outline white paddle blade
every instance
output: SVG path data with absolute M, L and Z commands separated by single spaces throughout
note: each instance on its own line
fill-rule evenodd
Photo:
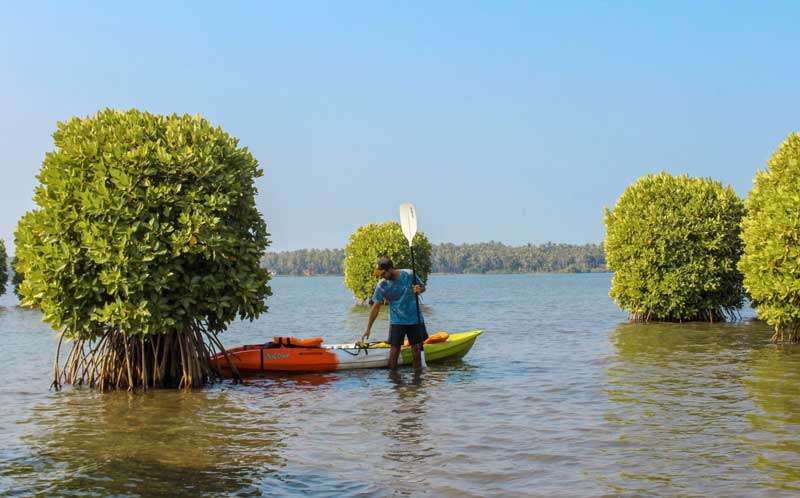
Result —
M 400 218 L 402 230 L 411 247 L 413 244 L 413 238 L 417 231 L 417 220 L 415 207 L 411 204 L 402 204 L 400 207 Z

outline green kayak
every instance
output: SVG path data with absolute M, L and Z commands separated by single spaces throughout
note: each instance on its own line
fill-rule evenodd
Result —
M 424 345 L 425 359 L 427 364 L 439 361 L 452 360 L 461 358 L 468 353 L 477 338 L 483 331 L 481 330 L 475 330 L 466 332 L 450 334 L 446 341 Z M 412 352 L 410 347 L 405 347 L 401 349 L 402 364 L 410 364 L 412 361 Z

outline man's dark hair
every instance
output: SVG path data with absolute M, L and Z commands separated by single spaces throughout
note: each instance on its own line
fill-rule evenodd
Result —
M 378 261 L 377 268 L 381 270 L 390 270 L 394 268 L 392 260 L 388 257 L 387 256 L 383 256 L 378 259 Z

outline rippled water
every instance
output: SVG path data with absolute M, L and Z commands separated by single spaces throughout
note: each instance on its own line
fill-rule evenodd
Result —
M 417 377 L 410 369 L 362 371 L 250 378 L 244 386 L 226 383 L 195 392 L 116 393 L 101 395 L 87 389 L 47 391 L 56 341 L 38 312 L 18 308 L 12 295 L 0 297 L 0 343 L 5 354 L 0 369 L 0 495 L 73 496 L 597 496 L 796 496 L 800 490 L 800 349 L 770 345 L 770 329 L 756 321 L 716 325 L 629 325 L 608 297 L 609 274 L 564 275 L 432 276 L 425 300 L 428 329 L 455 331 L 486 329 L 463 362 L 433 366 Z M 236 323 L 223 335 L 226 345 L 269 339 L 272 335 L 324 336 L 328 342 L 355 341 L 366 323 L 367 310 L 354 306 L 339 278 L 275 278 L 269 313 L 257 322 Z M 378 339 L 389 330 L 384 316 L 376 330 Z

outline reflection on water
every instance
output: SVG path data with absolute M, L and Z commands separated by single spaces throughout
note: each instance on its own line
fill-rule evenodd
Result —
M 167 496 L 208 496 L 240 491 L 261 480 L 260 473 L 275 471 L 284 464 L 278 454 L 285 436 L 276 418 L 252 412 L 239 396 L 224 392 L 156 392 L 140 395 L 117 393 L 102 395 L 86 390 L 64 391 L 58 403 L 38 407 L 30 419 L 21 422 L 30 425 L 32 431 L 23 438 L 31 453 L 13 459 L 4 470 L 4 476 L 18 478 L 17 493 L 40 488 L 39 478 L 45 480 L 57 494 L 84 493 L 141 495 L 160 494 Z M 184 484 L 176 488 L 176 481 Z
M 432 435 L 426 420 L 428 416 L 425 406 L 429 396 L 426 391 L 424 373 L 410 371 L 389 371 L 389 378 L 395 399 L 389 399 L 389 412 L 382 433 L 385 439 L 382 458 L 387 461 L 387 465 L 393 478 L 397 484 L 395 496 L 411 496 L 424 485 L 424 472 L 410 472 L 412 469 L 426 469 L 428 459 L 437 455 L 435 448 L 431 445 Z
M 605 371 L 608 398 L 612 403 L 604 416 L 616 435 L 618 446 L 606 450 L 623 462 L 618 477 L 606 480 L 619 491 L 639 493 L 675 491 L 690 494 L 760 495 L 757 488 L 800 492 L 798 466 L 800 447 L 796 440 L 799 403 L 796 396 L 798 356 L 792 353 L 778 361 L 773 347 L 764 342 L 770 331 L 758 321 L 728 324 L 627 324 L 619 326 L 612 336 L 617 356 Z M 764 470 L 757 481 L 748 469 Z
M 750 397 L 760 409 L 748 414 L 747 418 L 752 427 L 752 431 L 742 438 L 759 453 L 755 465 L 759 469 L 771 474 L 774 480 L 771 484 L 782 489 L 800 491 L 800 441 L 797 436 L 800 432 L 800 398 L 798 390 L 800 383 L 800 348 L 796 345 L 776 345 L 768 348 L 763 348 L 753 352 L 749 375 L 745 378 L 744 385 Z
M 318 373 L 317 372 L 284 374 L 268 372 L 262 372 L 243 376 L 243 383 L 248 386 L 270 389 L 269 393 L 273 395 L 285 392 L 307 389 L 312 389 L 327 385 L 339 379 L 338 375 L 332 372 Z
M 425 442 L 430 440 L 430 434 L 425 422 L 427 414 L 425 406 L 428 396 L 423 385 L 422 372 L 410 372 L 407 379 L 399 371 L 389 371 L 389 377 L 394 387 L 397 398 L 391 407 L 390 417 L 386 422 L 386 427 L 382 434 L 389 440 L 385 449 L 384 458 L 402 464 L 424 461 L 432 450 L 431 446 L 426 446 Z

